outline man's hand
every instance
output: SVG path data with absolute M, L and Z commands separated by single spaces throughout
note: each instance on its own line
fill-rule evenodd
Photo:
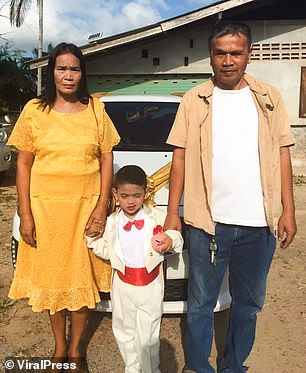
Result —
M 290 213 L 283 212 L 283 213 L 280 218 L 278 225 L 278 239 L 280 242 L 280 247 L 284 249 L 288 247 L 292 241 L 296 233 L 297 229 L 294 213 L 292 214 L 288 214 Z
M 180 201 L 182 197 L 184 186 L 185 155 L 185 149 L 181 148 L 175 148 L 173 152 L 172 162 L 169 179 L 169 196 L 167 214 L 166 219 L 164 225 L 164 230 L 178 230 L 180 233 L 182 230 L 182 223 L 179 214 Z
M 297 228 L 295 218 L 295 211 L 293 194 L 293 190 L 292 169 L 291 163 L 290 150 L 288 146 L 280 147 L 280 157 L 281 179 L 281 195 L 283 208 L 283 212 L 280 218 L 278 225 L 278 239 L 280 242 L 280 247 L 285 249 L 289 246 L 293 239 L 296 233 Z
M 168 213 L 165 220 L 164 227 L 163 226 L 164 231 L 169 230 L 176 230 L 180 232 L 182 232 L 182 222 L 180 217 L 179 214 Z

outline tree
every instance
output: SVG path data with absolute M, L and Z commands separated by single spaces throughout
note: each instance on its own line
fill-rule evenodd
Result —
M 10 5 L 10 20 L 11 24 L 20 27 L 23 23 L 27 12 L 31 6 L 32 0 L 11 0 Z M 38 48 L 38 58 L 42 58 L 43 34 L 43 0 L 37 0 L 37 4 L 39 16 L 39 27 Z M 41 95 L 42 81 L 42 69 L 38 67 L 37 82 L 37 95 Z
M 29 57 L 25 57 L 25 51 L 19 50 L 13 50 L 10 43 L 0 46 L 0 112 L 19 111 L 28 100 L 36 96 L 36 76 L 34 72 L 30 70 L 28 62 L 32 59 Z
M 16 49 L 12 49 L 12 43 L 8 42 L 6 44 L 0 47 L 0 114 L 9 111 L 19 111 L 29 99 L 36 97 L 37 75 L 34 71 L 30 69 L 29 64 L 30 61 L 37 58 L 38 53 L 37 48 L 32 49 L 32 57 L 25 56 L 26 51 Z M 44 88 L 46 80 L 47 71 L 43 67 L 42 72 L 42 88 Z M 42 52 L 43 56 L 47 56 L 53 48 L 52 43 L 48 43 L 46 52 Z

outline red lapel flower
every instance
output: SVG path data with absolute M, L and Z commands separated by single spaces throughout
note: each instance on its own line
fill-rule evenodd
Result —
M 163 232 L 163 227 L 161 225 L 157 225 L 153 230 L 153 235 L 155 235 L 159 233 Z

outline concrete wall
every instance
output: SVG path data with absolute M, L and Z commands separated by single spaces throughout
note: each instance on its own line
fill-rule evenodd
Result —
M 299 114 L 301 75 L 301 67 L 306 65 L 306 59 L 299 60 L 267 61 L 252 61 L 248 68 L 248 72 L 259 78 L 268 82 L 276 87 L 280 92 L 286 103 L 294 135 L 296 139 L 296 145 L 291 149 L 294 172 L 297 174 L 306 174 L 306 118 L 300 118 Z M 291 21 L 270 21 L 266 23 L 262 21 L 248 22 L 252 29 L 253 33 L 253 43 L 291 43 L 306 42 L 306 21 L 294 20 Z
M 133 44 L 128 45 L 128 47 L 104 52 L 93 58 L 87 60 L 87 69 L 89 74 L 93 73 L 104 74 L 151 74 L 174 73 L 189 73 L 198 72 L 202 73 L 206 70 L 210 71 L 206 41 L 207 33 L 197 28 L 189 28 L 184 31 L 169 32 L 158 37 L 146 40 Z M 160 67 L 153 66 L 153 57 L 160 57 Z M 147 49 L 149 54 L 148 59 L 142 58 L 142 49 Z M 186 68 L 184 65 L 184 57 L 189 57 L 190 63 Z M 194 40 L 194 48 L 189 47 L 190 38 Z
M 295 174 L 300 175 L 306 175 L 306 128 L 305 126 L 303 127 L 292 127 L 292 130 L 296 140 L 296 142 L 295 146 L 291 148 L 292 160 L 293 170 Z
M 103 52 L 87 60 L 87 70 L 90 75 L 103 74 L 133 74 L 196 73 L 211 73 L 207 43 L 207 38 L 209 26 L 204 23 L 199 25 L 193 24 L 187 27 L 166 33 L 157 37 L 131 44 L 126 47 Z M 296 172 L 306 174 L 306 118 L 299 118 L 299 110 L 301 67 L 306 65 L 306 59 L 294 60 L 252 61 L 246 71 L 259 79 L 269 82 L 279 90 L 286 103 L 296 139 L 296 146 L 292 149 L 293 163 Z M 293 43 L 306 41 L 306 21 L 295 21 L 246 21 L 252 28 L 254 43 Z M 153 66 L 153 57 L 160 57 L 160 66 Z M 142 49 L 148 49 L 149 58 L 142 58 Z M 184 66 L 184 57 L 189 58 L 189 66 Z M 190 40 L 193 40 L 193 48 L 190 48 Z

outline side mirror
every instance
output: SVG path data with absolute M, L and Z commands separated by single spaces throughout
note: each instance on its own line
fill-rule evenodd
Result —
M 13 121 L 11 117 L 8 115 L 4 115 L 4 119 L 6 123 L 10 125 Z

